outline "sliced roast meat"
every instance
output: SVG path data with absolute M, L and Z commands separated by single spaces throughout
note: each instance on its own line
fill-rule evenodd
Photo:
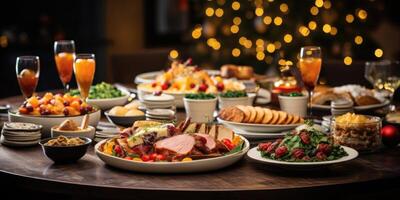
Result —
M 185 155 L 189 154 L 193 148 L 195 144 L 195 140 L 193 136 L 185 134 L 180 134 L 182 135 L 178 135 L 158 141 L 154 144 L 156 150 L 167 150 L 176 153 L 176 154 Z
M 210 151 L 211 151 L 216 147 L 216 143 L 214 139 L 214 138 L 207 134 L 198 133 L 194 135 L 199 136 L 205 139 L 206 140 L 205 145 L 209 150 Z

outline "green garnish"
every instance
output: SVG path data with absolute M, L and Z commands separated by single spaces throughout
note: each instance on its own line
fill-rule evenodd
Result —
M 216 97 L 213 94 L 199 93 L 195 94 L 187 94 L 186 93 L 185 98 L 190 99 L 197 99 L 204 100 L 209 99 L 213 99 Z
M 293 92 L 291 93 L 283 93 L 280 95 L 285 96 L 292 97 L 296 97 L 305 96 L 301 93 L 297 92 Z
M 304 124 L 306 124 L 308 126 L 312 127 L 314 124 L 313 120 L 307 119 L 305 121 L 304 119 Z
M 232 91 L 230 90 L 224 93 L 221 93 L 220 96 L 226 98 L 232 98 L 247 97 L 247 93 L 244 91 Z
M 98 99 L 115 98 L 119 97 L 124 96 L 124 95 L 121 90 L 118 89 L 114 86 L 110 84 L 103 82 L 100 83 L 92 86 L 91 85 L 88 98 L 91 99 Z M 78 95 L 80 95 L 80 93 L 78 89 L 74 89 L 76 90 L 72 90 L 69 92 L 71 96 Z

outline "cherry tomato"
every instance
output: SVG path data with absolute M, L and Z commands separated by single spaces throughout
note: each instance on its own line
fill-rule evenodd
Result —
M 153 153 L 152 154 L 151 153 L 149 157 L 151 160 L 155 160 L 158 154 L 157 153 Z
M 230 150 L 232 150 L 235 146 L 232 142 L 231 140 L 227 139 L 223 139 L 222 141 L 226 147 Z
M 128 156 L 127 155 L 124 159 L 128 160 L 132 160 L 132 158 Z
M 148 155 L 143 155 L 142 154 L 141 159 L 145 162 L 151 161 L 150 156 Z
M 166 159 L 165 155 L 162 154 L 158 154 L 156 157 L 156 159 L 157 161 L 161 161 Z
M 114 150 L 116 154 L 121 155 L 122 154 L 122 150 L 120 146 L 119 145 L 115 145 Z

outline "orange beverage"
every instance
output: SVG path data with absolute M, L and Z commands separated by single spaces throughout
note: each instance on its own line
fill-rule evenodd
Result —
M 321 68 L 321 58 L 317 58 L 310 57 L 306 58 L 301 58 L 299 63 L 301 76 L 302 76 L 302 79 L 307 90 L 313 90 L 317 83 L 317 79 L 318 80 Z
M 32 96 L 36 89 L 36 88 L 38 81 L 38 74 L 34 71 L 30 69 L 23 69 L 20 74 L 17 75 L 18 82 L 20 87 L 21 91 L 26 98 L 28 98 Z
M 74 71 L 80 94 L 83 100 L 85 101 L 88 96 L 90 88 L 91 85 L 94 77 L 95 69 L 95 62 L 94 55 L 92 54 L 82 55 L 84 54 L 78 54 L 74 65 Z
M 74 57 L 74 53 L 62 52 L 63 53 L 58 53 L 55 55 L 55 59 L 58 72 L 58 73 L 63 84 L 65 85 L 69 83 L 72 77 L 73 67 Z

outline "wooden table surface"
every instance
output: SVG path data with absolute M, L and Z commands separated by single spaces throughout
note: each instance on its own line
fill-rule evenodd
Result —
M 270 167 L 256 163 L 246 158 L 231 166 L 217 171 L 192 174 L 171 174 L 167 175 L 138 173 L 120 170 L 104 164 L 95 154 L 92 146 L 82 159 L 75 163 L 58 165 L 47 159 L 39 146 L 24 148 L 12 148 L 0 145 L 0 180 L 4 180 L 19 187 L 37 191 L 49 192 L 74 196 L 123 198 L 135 196 L 145 199 L 167 195 L 172 195 L 176 198 L 202 199 L 207 198 L 223 198 L 242 199 L 248 197 L 254 199 L 263 199 L 267 197 L 278 196 L 282 198 L 303 195 L 315 194 L 334 195 L 338 197 L 365 196 L 370 197 L 380 191 L 396 189 L 400 183 L 400 148 L 384 149 L 380 152 L 372 154 L 361 155 L 355 160 L 342 164 L 309 171 L 292 171 Z M 17 103 L 21 99 L 16 97 L 0 100 L 0 105 L 6 103 Z

